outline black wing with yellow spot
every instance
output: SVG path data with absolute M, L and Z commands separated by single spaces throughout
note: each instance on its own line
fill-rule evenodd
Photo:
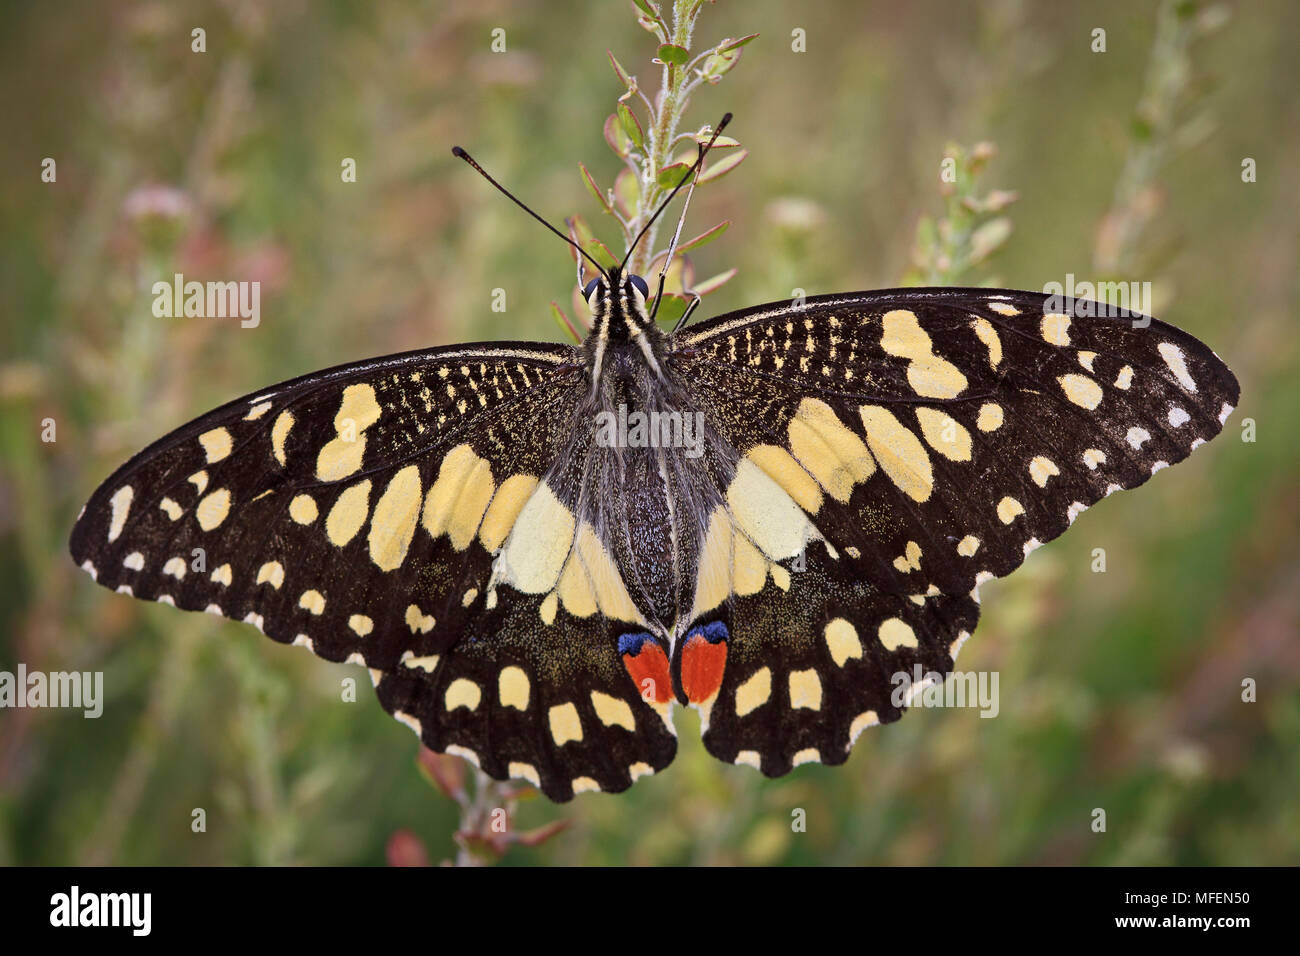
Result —
M 504 343 L 409 353 L 317 373 L 237 400 L 164 437 L 118 470 L 94 493 L 72 531 L 70 546 L 75 561 L 108 589 L 255 624 L 276 641 L 304 645 L 323 658 L 367 665 L 384 708 L 414 729 L 431 748 L 472 758 L 493 776 L 530 779 L 556 800 L 583 789 L 619 790 L 671 761 L 676 745 L 662 712 L 644 701 L 618 656 L 618 636 L 641 619 L 630 600 L 614 601 L 592 579 L 609 570 L 609 557 L 544 480 L 572 445 L 575 409 L 585 381 L 572 348 Z
M 1080 301 L 1068 315 L 1040 293 L 979 289 L 905 289 L 810 299 L 800 306 L 773 304 L 722 317 L 683 336 L 676 365 L 703 409 L 741 456 L 700 556 L 693 615 L 682 631 L 702 635 L 678 648 L 681 672 L 694 674 L 708 749 L 722 760 L 750 764 L 773 776 L 809 760 L 842 763 L 861 728 L 899 718 L 907 700 L 897 674 L 949 673 L 958 649 L 977 623 L 979 583 L 1012 572 L 1032 550 L 1062 533 L 1084 509 L 1116 490 L 1133 488 L 1216 435 L 1239 399 L 1236 379 L 1211 350 L 1185 332 L 1145 317 L 1096 318 L 1101 306 Z

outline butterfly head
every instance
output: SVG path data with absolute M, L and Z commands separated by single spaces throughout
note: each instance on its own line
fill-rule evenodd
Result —
M 589 281 L 584 288 L 583 295 L 589 306 L 593 320 L 593 334 L 610 340 L 633 340 L 645 333 L 653 324 L 647 306 L 649 288 L 644 278 L 614 269 Z
M 640 355 L 655 376 L 662 375 L 659 359 L 663 351 L 665 336 L 655 323 L 647 307 L 649 288 L 644 278 L 614 267 L 588 282 L 582 291 L 592 314 L 592 330 L 586 344 L 591 366 L 593 395 L 604 367 L 606 355 L 611 349 Z

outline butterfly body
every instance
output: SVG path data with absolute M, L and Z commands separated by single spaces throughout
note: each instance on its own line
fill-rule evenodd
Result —
M 1040 293 L 982 289 L 890 289 L 759 306 L 670 334 L 650 319 L 644 281 L 614 273 L 586 288 L 594 329 L 581 347 L 504 343 L 427 350 L 317 373 L 235 401 L 174 432 L 119 469 L 92 497 L 72 533 L 72 556 L 106 587 L 254 623 L 275 639 L 369 667 L 381 704 L 435 749 L 471 758 L 492 776 L 530 779 L 557 801 L 587 789 L 619 791 L 674 756 L 673 703 L 699 709 L 706 747 L 717 757 L 779 775 L 804 762 L 843 763 L 863 728 L 899 718 L 911 697 L 897 695 L 899 673 L 947 674 L 978 618 L 978 585 L 1012 570 L 1108 493 L 1140 484 L 1217 434 L 1239 396 L 1235 378 L 1204 344 L 1164 323 L 1067 315 Z

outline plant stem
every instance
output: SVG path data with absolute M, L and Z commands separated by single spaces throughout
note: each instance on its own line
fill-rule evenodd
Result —
M 662 68 L 662 82 L 649 131 L 649 151 L 641 170 L 641 187 L 635 212 L 626 239 L 629 244 L 647 221 L 669 190 L 659 185 L 658 178 L 660 171 L 671 162 L 671 154 L 681 118 L 689 99 L 690 68 L 665 62 Z M 674 0 L 672 29 L 668 42 L 689 50 L 695 22 L 702 5 L 698 0 Z M 653 259 L 657 234 L 662 221 L 655 221 L 629 261 L 629 267 L 634 274 L 644 274 Z

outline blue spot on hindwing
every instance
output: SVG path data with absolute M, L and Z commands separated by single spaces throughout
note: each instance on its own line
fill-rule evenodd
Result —
M 653 636 L 646 632 L 634 632 L 621 635 L 618 642 L 619 655 L 626 655 L 630 654 L 635 657 L 646 642 L 654 642 Z

